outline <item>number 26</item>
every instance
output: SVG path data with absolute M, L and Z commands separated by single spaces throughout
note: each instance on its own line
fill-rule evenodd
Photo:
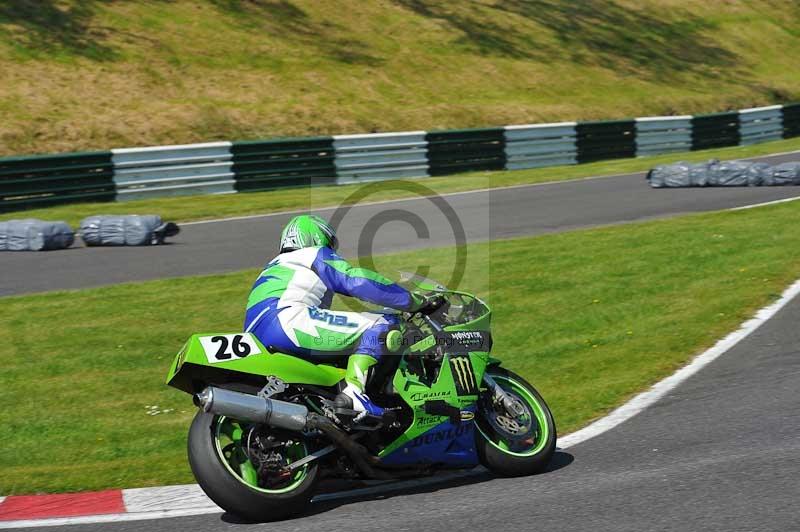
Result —
M 235 335 L 230 343 L 228 342 L 228 338 L 224 336 L 215 336 L 211 338 L 211 342 L 220 344 L 216 353 L 215 356 L 217 360 L 230 360 L 234 355 L 242 359 L 251 353 L 251 348 L 247 341 L 243 342 L 243 335 Z

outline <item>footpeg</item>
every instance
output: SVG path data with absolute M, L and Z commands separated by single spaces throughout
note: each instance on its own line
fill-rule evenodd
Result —
M 447 403 L 442 400 L 433 400 L 424 402 L 424 410 L 426 414 L 438 416 L 447 416 L 452 424 L 457 425 L 461 422 L 461 413 L 460 409 Z
M 386 425 L 393 423 L 397 417 L 393 411 L 385 411 L 382 416 L 377 416 L 364 411 L 356 411 L 348 408 L 336 407 L 334 410 L 336 417 L 347 425 L 350 425 L 350 429 L 355 430 L 377 430 Z

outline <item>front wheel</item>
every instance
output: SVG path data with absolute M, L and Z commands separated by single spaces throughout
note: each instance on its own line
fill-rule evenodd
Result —
M 301 512 L 312 498 L 318 475 L 318 465 L 312 462 L 293 469 L 288 466 L 309 454 L 302 435 L 275 431 L 262 426 L 256 426 L 201 411 L 195 417 L 189 431 L 188 444 L 189 463 L 196 479 L 203 490 L 215 503 L 227 511 L 253 521 L 270 521 L 284 518 Z
M 482 464 L 494 473 L 504 476 L 522 476 L 538 473 L 546 468 L 556 448 L 556 429 L 552 414 L 544 400 L 534 387 L 517 374 L 501 368 L 490 368 L 489 374 L 503 391 L 511 396 L 518 406 L 519 415 L 510 414 L 500 405 L 495 405 L 491 399 L 480 400 L 476 426 L 477 430 L 476 439 L 477 448 Z

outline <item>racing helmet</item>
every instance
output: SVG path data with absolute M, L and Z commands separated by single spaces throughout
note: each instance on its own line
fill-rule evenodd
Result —
M 315 215 L 300 215 L 291 219 L 283 230 L 281 236 L 279 253 L 310 247 L 328 247 L 334 250 L 338 249 L 338 241 L 334 229 L 329 225 L 327 221 L 320 217 Z

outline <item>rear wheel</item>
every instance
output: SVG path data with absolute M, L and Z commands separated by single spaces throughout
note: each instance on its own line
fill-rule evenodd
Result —
M 517 405 L 518 415 L 510 414 L 503 406 L 494 404 L 491 400 L 481 400 L 477 420 L 477 449 L 483 465 L 495 473 L 505 476 L 521 476 L 541 472 L 548 464 L 555 450 L 556 444 L 556 427 L 551 413 L 544 400 L 534 387 L 517 374 L 500 368 L 491 368 L 488 373 L 504 391 L 511 396 Z
M 194 475 L 202 489 L 214 502 L 227 511 L 253 521 L 269 521 L 284 518 L 301 512 L 312 498 L 318 475 L 318 467 L 314 462 L 292 469 L 290 465 L 308 455 L 309 451 L 301 435 L 240 422 L 200 411 L 195 417 L 189 432 L 188 445 L 189 462 Z

